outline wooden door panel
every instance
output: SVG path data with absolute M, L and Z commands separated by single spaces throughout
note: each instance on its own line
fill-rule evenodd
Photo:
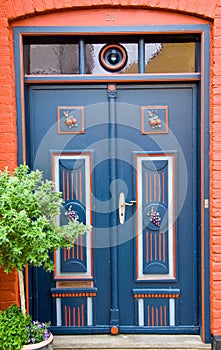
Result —
M 140 332 L 197 333 L 199 328 L 197 286 L 197 243 L 196 200 L 197 196 L 196 175 L 196 90 L 194 85 L 163 85 L 116 85 L 116 91 L 110 91 L 108 100 L 108 85 L 37 87 L 30 88 L 30 119 L 27 123 L 30 135 L 30 153 L 28 157 L 31 167 L 37 167 L 45 171 L 46 177 L 55 179 L 56 189 L 63 192 L 64 206 L 60 219 L 62 224 L 67 221 L 68 209 L 74 210 L 80 221 L 93 225 L 92 232 L 80 237 L 71 249 L 55 252 L 55 270 L 52 276 L 45 274 L 42 270 L 36 271 L 33 280 L 33 288 L 39 300 L 33 302 L 34 316 L 43 320 L 52 319 L 54 331 L 78 333 L 87 332 L 109 332 L 112 326 L 111 315 L 119 315 L 119 328 L 121 332 Z M 118 200 L 121 192 L 125 192 L 126 202 L 136 201 L 136 205 L 126 206 L 125 223 L 120 224 L 118 216 Z M 110 181 L 113 163 L 116 171 L 116 191 L 112 191 L 114 184 Z M 116 245 L 113 250 L 111 232 L 116 232 Z M 112 309 L 112 295 L 115 294 L 115 310 Z M 116 119 L 114 133 L 110 131 L 115 117 Z M 114 255 L 115 268 L 111 269 Z M 152 123 L 158 119 L 158 125 Z M 116 218 L 116 223 L 109 217 Z

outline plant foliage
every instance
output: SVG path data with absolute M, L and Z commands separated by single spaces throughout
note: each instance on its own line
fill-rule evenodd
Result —
M 14 173 L 10 173 L 7 169 L 3 172 L 0 171 L 0 267 L 3 266 L 5 272 L 9 272 L 14 268 L 21 271 L 28 263 L 31 266 L 42 266 L 47 271 L 53 270 L 53 263 L 50 257 L 50 253 L 59 248 L 66 247 L 71 247 L 73 243 L 79 235 L 84 233 L 91 228 L 75 220 L 70 220 L 68 225 L 59 226 L 54 217 L 59 214 L 62 204 L 62 193 L 54 191 L 54 183 L 47 180 L 43 181 L 43 174 L 38 170 L 30 171 L 27 165 L 24 164 L 17 167 Z
M 24 316 L 21 311 L 19 307 L 15 305 L 11 305 L 7 310 L 0 312 L 0 350 L 20 350 L 23 345 L 27 344 L 28 340 L 28 333 L 26 327 L 30 324 L 31 320 L 31 316 Z

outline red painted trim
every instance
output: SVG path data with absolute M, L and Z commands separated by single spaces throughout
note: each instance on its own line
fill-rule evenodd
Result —
M 205 24 L 209 22 L 204 19 L 192 16 L 190 16 L 170 11 L 170 12 L 147 9 L 128 9 L 125 7 L 124 9 L 110 8 L 104 8 L 81 10 L 67 11 L 44 14 L 40 16 L 34 16 L 16 21 L 12 26 L 72 26 L 74 22 L 74 26 L 91 26 L 95 25 L 100 26 L 107 26 L 111 28 L 114 24 L 115 26 L 124 25 L 165 25 L 181 23 L 182 24 Z

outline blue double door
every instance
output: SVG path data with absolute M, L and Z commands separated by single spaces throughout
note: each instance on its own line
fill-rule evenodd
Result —
M 78 238 L 71 248 L 57 251 L 53 256 L 55 268 L 51 275 L 38 268 L 29 271 L 30 307 L 35 318 L 52 321 L 53 330 L 65 334 L 110 332 L 171 333 L 199 333 L 198 306 L 198 275 L 197 266 L 198 256 L 197 194 L 200 183 L 197 174 L 197 105 L 196 86 L 191 84 L 149 85 L 95 84 L 89 85 L 37 85 L 29 87 L 29 107 L 27 121 L 27 158 L 31 167 L 43 170 L 46 178 L 53 179 L 57 190 L 63 193 L 64 205 L 59 219 L 61 224 L 66 223 L 69 209 L 74 211 L 79 221 L 92 225 L 91 231 Z

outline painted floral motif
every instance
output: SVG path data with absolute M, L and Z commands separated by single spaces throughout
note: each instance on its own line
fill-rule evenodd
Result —
M 69 114 L 69 111 L 64 111 L 63 113 L 65 118 L 64 121 L 65 124 L 70 128 L 76 127 L 78 126 L 78 122 L 76 118 L 71 114 Z
M 152 111 L 148 110 L 148 122 L 150 126 L 154 129 L 157 128 L 161 128 L 161 121 L 158 115 L 155 114 L 155 111 Z

